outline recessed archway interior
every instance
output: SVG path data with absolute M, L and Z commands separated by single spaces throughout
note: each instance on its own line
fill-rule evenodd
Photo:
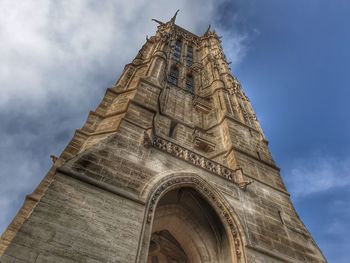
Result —
M 215 211 L 203 197 L 194 189 L 186 187 L 172 190 L 166 193 L 159 201 L 156 208 L 152 228 L 152 232 L 147 263 L 198 263 L 202 262 L 221 263 L 234 262 L 231 253 L 230 243 L 221 220 Z

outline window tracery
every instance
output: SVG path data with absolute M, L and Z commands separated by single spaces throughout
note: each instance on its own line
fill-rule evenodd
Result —
M 187 51 L 187 66 L 192 66 L 193 62 L 193 48 L 192 46 L 188 46 Z
M 175 44 L 174 53 L 173 52 L 173 57 L 176 61 L 180 61 L 181 55 L 182 44 L 181 40 L 177 40 Z
M 178 68 L 174 67 L 173 66 L 170 70 L 170 72 L 168 78 L 168 82 L 174 85 L 177 85 L 178 81 L 178 77 L 179 73 Z
M 187 75 L 186 82 L 186 90 L 192 93 L 194 93 L 194 85 L 193 76 L 191 75 Z

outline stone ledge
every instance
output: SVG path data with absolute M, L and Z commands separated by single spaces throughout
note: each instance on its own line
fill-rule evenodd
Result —
M 114 194 L 121 196 L 125 198 L 136 202 L 140 204 L 145 205 L 145 202 L 134 195 L 122 189 L 115 186 L 110 185 L 92 178 L 88 176 L 81 174 L 71 170 L 66 167 L 60 167 L 56 169 L 58 170 L 57 171 L 63 174 L 84 182 Z

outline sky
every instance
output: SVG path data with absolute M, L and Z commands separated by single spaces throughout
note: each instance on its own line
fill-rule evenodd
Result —
M 176 23 L 200 36 L 210 23 L 222 37 L 224 51 L 231 62 L 232 73 L 238 78 L 251 101 L 267 138 L 274 158 L 277 163 L 297 211 L 329 262 L 348 263 L 350 256 L 350 117 L 350 32 L 350 2 L 346 0 L 230 0 L 125 1 L 101 0 L 70 0 L 52 1 L 48 0 L 26 1 L 0 0 L 0 229 L 2 233 L 22 204 L 26 194 L 32 192 L 51 166 L 50 154 L 59 155 L 72 136 L 75 130 L 83 125 L 89 111 L 95 109 L 107 88 L 117 80 L 125 64 L 129 63 L 147 38 L 155 33 L 156 27 L 151 18 L 167 21 L 180 8 Z

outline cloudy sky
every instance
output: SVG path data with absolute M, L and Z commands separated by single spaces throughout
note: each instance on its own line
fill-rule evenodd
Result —
M 241 82 L 256 111 L 268 139 L 275 159 L 282 170 L 282 175 L 299 214 L 330 262 L 347 263 L 350 257 L 350 191 L 350 33 L 350 2 L 346 0 L 295 0 L 291 1 L 275 0 L 224 0 L 130 1 L 96 0 L 26 1 L 0 0 L 0 201 L 0 233 L 4 230 L 23 202 L 24 196 L 32 191 L 46 173 L 51 164 L 50 154 L 59 155 L 72 136 L 75 129 L 81 127 L 87 116 L 88 111 L 94 109 L 102 98 L 105 90 L 117 80 L 125 64 L 129 62 L 144 42 L 146 35 L 154 34 L 156 26 L 150 19 L 155 18 L 166 21 L 179 9 L 178 24 L 198 34 L 202 34 L 210 22 L 223 38 L 223 45 L 227 55 L 232 62 L 232 70 Z

